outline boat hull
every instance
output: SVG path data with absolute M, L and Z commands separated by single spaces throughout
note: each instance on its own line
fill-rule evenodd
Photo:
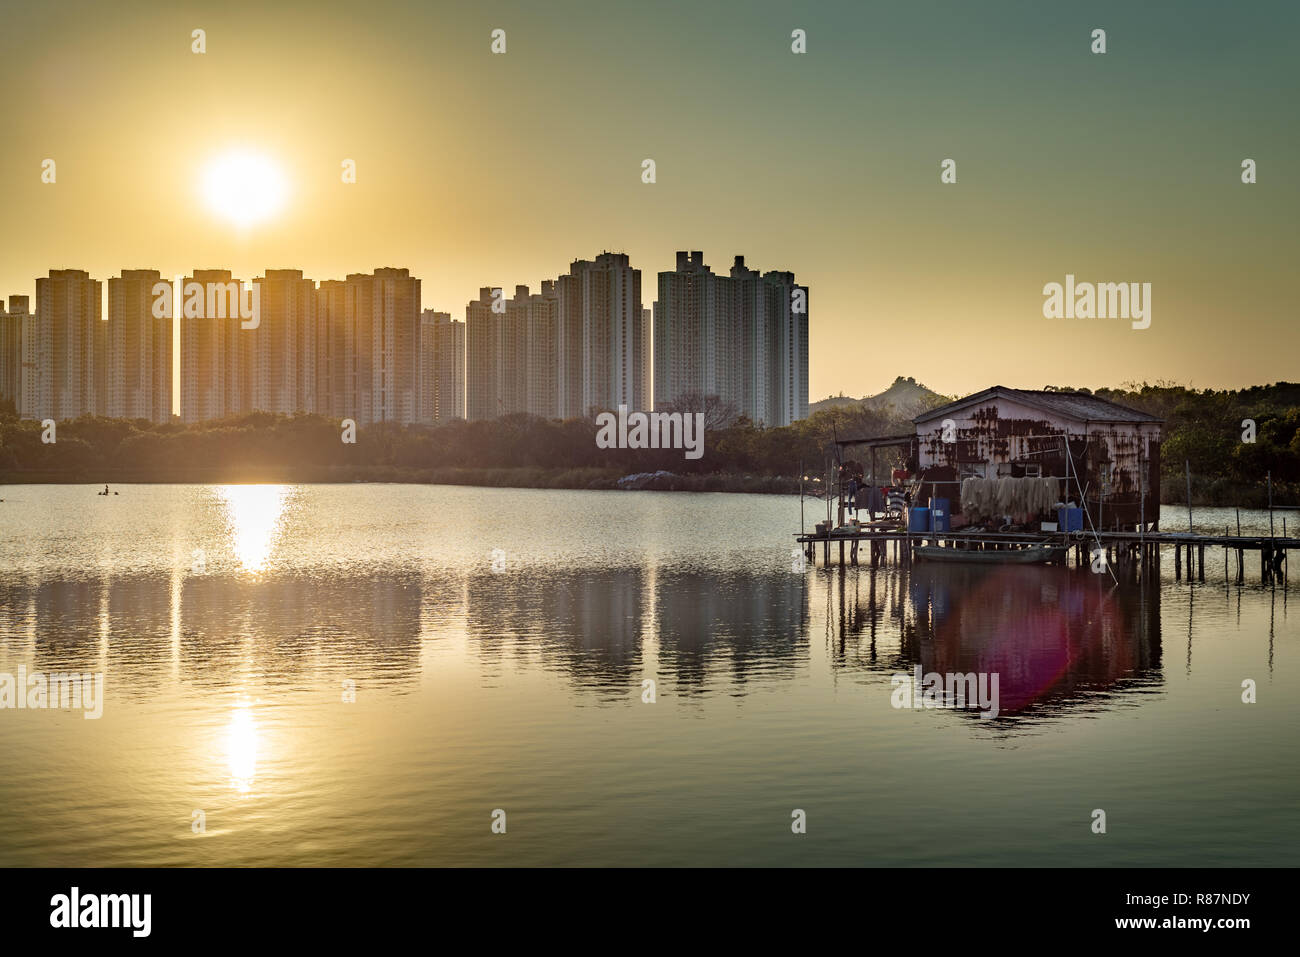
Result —
M 1021 549 L 989 550 L 985 551 L 934 546 L 918 546 L 913 552 L 918 559 L 929 561 L 980 564 L 1033 564 L 1065 561 L 1070 546 L 1059 545 L 1057 546 L 1033 546 Z

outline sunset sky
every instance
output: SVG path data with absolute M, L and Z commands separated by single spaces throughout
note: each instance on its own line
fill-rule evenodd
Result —
M 710 2 L 367 2 L 146 4 L 132 1 L 7 5 L 0 37 L 4 230 L 0 235 L 0 298 L 34 294 L 34 280 L 51 268 L 83 268 L 103 280 L 127 268 L 157 268 L 166 275 L 219 266 L 247 279 L 269 268 L 299 268 L 316 281 L 383 266 L 407 266 L 423 280 L 423 304 L 460 317 L 480 286 L 532 285 L 606 249 L 627 252 L 642 271 L 644 305 L 677 249 L 699 249 L 719 273 L 740 253 L 758 269 L 788 269 L 810 287 L 811 395 L 876 393 L 904 374 L 946 394 L 971 392 L 996 382 L 1015 387 L 1169 379 L 1200 387 L 1230 387 L 1300 377 L 1296 254 L 1300 204 L 1300 3 L 746 3 L 743 17 Z M 204 198 L 204 171 L 215 158 L 239 150 L 262 158 L 285 181 L 281 210 L 245 229 L 217 217 Z M 1070 273 L 1080 281 L 1152 283 L 1152 327 L 1134 332 L 1124 320 L 1045 320 L 1042 287 Z M 1242 159 L 1258 162 L 1258 184 L 1241 184 Z M 792 29 L 807 30 L 808 53 L 790 53 Z M 1089 52 L 1094 27 L 1107 30 L 1107 54 Z M 955 159 L 958 183 L 940 184 L 940 162 Z M 492 29 L 507 31 L 507 53 L 489 52 Z M 642 159 L 657 161 L 657 183 L 641 183 Z M 356 160 L 357 184 L 341 183 L 342 160 Z M 206 30 L 207 53 L 191 53 L 193 29 Z M 41 183 L 43 159 L 57 162 L 57 183 Z

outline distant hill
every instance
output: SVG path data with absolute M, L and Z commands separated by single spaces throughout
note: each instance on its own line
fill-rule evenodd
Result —
M 876 410 L 892 404 L 901 415 L 909 418 L 949 399 L 917 383 L 914 378 L 900 376 L 884 391 L 876 395 L 860 398 L 834 396 L 809 404 L 809 416 L 821 410 L 837 407 L 864 406 Z

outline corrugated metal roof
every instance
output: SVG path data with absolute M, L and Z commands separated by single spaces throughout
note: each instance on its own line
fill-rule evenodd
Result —
M 1164 421 L 1158 417 L 1087 393 L 1013 389 L 1001 386 L 994 386 L 988 389 L 926 412 L 912 420 L 916 424 L 943 417 L 951 411 L 999 397 L 1004 397 L 1064 417 L 1079 421 L 1147 423 L 1158 423 Z
M 839 437 L 835 440 L 835 444 L 843 446 L 852 445 L 861 445 L 879 447 L 892 447 L 907 444 L 916 440 L 916 436 L 913 432 L 908 434 L 889 436 L 869 436 L 857 434 Z

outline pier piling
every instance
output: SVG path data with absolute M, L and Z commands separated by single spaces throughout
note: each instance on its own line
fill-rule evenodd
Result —
M 1259 552 L 1261 581 L 1286 583 L 1288 550 L 1300 547 L 1300 539 L 1288 538 L 1288 527 L 1278 528 L 1273 535 L 1255 534 L 1231 535 L 1231 526 L 1225 526 L 1223 534 L 1165 533 L 1143 529 L 1090 532 L 1086 538 L 1082 534 L 1064 535 L 1024 531 L 1002 532 L 983 530 L 960 531 L 920 535 L 895 528 L 869 528 L 835 534 L 823 530 L 796 536 L 811 564 L 815 565 L 817 543 L 821 544 L 823 567 L 832 566 L 831 542 L 838 542 L 840 567 L 860 566 L 862 541 L 867 541 L 871 567 L 890 562 L 891 558 L 904 567 L 917 559 L 915 548 L 922 545 L 937 545 L 945 549 L 987 553 L 1011 551 L 1035 545 L 1066 545 L 1074 556 L 1074 566 L 1082 569 L 1091 566 L 1093 549 L 1100 548 L 1110 566 L 1128 579 L 1159 580 L 1164 545 L 1174 548 L 1174 579 L 1182 582 L 1185 561 L 1187 582 L 1205 582 L 1205 555 L 1207 548 L 1223 547 L 1225 584 L 1233 580 L 1228 568 L 1233 552 L 1236 556 L 1236 583 L 1245 584 L 1245 551 Z

